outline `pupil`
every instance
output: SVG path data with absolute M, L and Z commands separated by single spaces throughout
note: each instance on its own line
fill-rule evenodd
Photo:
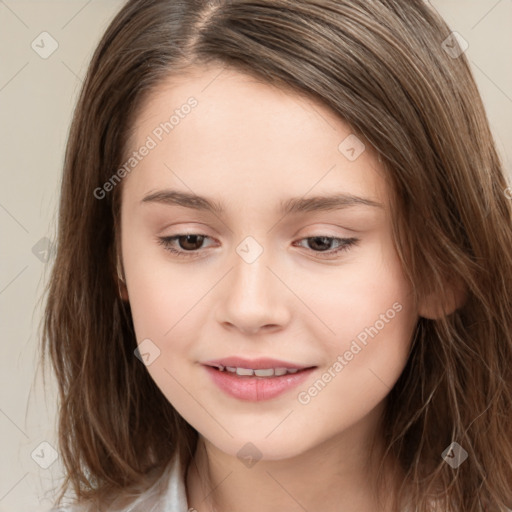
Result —
M 202 242 L 204 237 L 200 235 L 185 235 L 181 237 L 180 238 L 180 245 L 183 249 L 188 250 L 194 250 L 198 248 L 198 247 L 193 247 L 199 243 L 199 247 Z M 187 243 L 189 243 L 191 238 L 192 240 L 192 244 L 191 242 L 192 247 L 186 247 Z M 182 239 L 186 239 L 185 244 L 182 243 Z M 196 240 L 199 239 L 199 242 Z M 194 239 L 196 239 L 195 241 L 194 243 Z
M 312 240 L 313 240 L 313 244 L 311 244 L 313 249 L 315 245 L 319 245 L 314 241 L 322 240 L 320 241 L 324 241 L 324 244 L 320 243 L 320 250 L 327 250 L 330 243 L 330 239 L 326 237 L 313 237 Z

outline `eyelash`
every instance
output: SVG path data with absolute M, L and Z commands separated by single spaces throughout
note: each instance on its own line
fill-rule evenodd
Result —
M 172 242 L 182 237 L 191 236 L 197 236 L 202 237 L 205 239 L 210 237 L 196 233 L 185 233 L 172 236 L 164 237 L 157 237 L 158 243 L 171 253 L 179 257 L 190 258 L 198 257 L 197 254 L 199 250 L 191 251 L 178 250 L 171 246 Z M 337 249 L 325 251 L 316 251 L 312 250 L 312 252 L 319 254 L 328 254 L 329 256 L 333 256 L 341 252 L 349 250 L 351 247 L 356 245 L 360 240 L 356 238 L 342 238 L 329 236 L 317 235 L 300 239 L 299 241 L 305 240 L 309 240 L 317 238 L 331 240 L 338 240 L 341 244 Z

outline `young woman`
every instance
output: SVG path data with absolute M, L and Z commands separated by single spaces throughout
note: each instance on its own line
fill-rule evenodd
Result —
M 57 255 L 48 292 L 43 345 L 57 375 L 60 392 L 59 440 L 66 475 L 57 504 L 72 490 L 74 501 L 64 510 L 275 511 L 464 511 L 503 511 L 512 506 L 512 211 L 506 181 L 477 89 L 461 46 L 437 13 L 421 0 L 256 0 L 207 1 L 131 0 L 116 15 L 95 52 L 74 115 L 66 153 L 61 196 Z

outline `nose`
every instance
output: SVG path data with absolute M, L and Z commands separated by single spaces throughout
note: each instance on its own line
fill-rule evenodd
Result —
M 269 260 L 265 251 L 254 260 L 245 259 L 237 254 L 233 259 L 234 265 L 225 277 L 220 288 L 220 297 L 217 297 L 217 321 L 227 328 L 236 329 L 246 334 L 256 334 L 262 331 L 267 332 L 282 329 L 289 322 L 290 316 L 289 303 L 293 295 L 286 285 L 286 276 L 280 276 L 279 268 Z

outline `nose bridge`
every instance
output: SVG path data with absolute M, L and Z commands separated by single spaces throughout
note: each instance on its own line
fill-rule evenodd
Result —
M 265 300 L 270 297 L 269 291 L 272 286 L 270 281 L 275 278 L 269 270 L 271 253 L 268 248 L 264 247 L 264 241 L 260 242 L 254 236 L 248 236 L 239 243 L 235 250 L 239 259 L 236 264 L 233 273 L 231 285 L 234 287 L 234 292 L 241 298 L 251 298 Z
M 284 286 L 274 274 L 278 269 L 271 269 L 273 260 L 271 252 L 252 236 L 247 236 L 235 249 L 236 253 L 233 267 L 227 278 L 227 288 L 220 307 L 221 317 L 217 320 L 232 324 L 243 330 L 253 331 L 266 325 L 279 325 L 286 321 L 286 291 Z

